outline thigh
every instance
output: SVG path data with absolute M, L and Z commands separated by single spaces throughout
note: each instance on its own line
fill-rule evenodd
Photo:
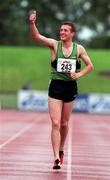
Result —
M 69 121 L 70 116 L 73 108 L 73 101 L 66 103 L 63 104 L 62 113 L 62 119 L 61 117 L 62 121 L 62 122 L 66 122 Z
M 70 102 L 74 100 L 75 100 L 75 99 L 77 95 L 77 82 L 75 81 L 69 81 L 65 82 L 64 90 L 63 101 L 65 103 Z M 67 107 L 70 106 L 70 104 L 68 105 L 69 104 L 66 105 Z
M 63 104 L 62 100 L 55 99 L 51 97 L 48 97 L 48 104 L 50 117 L 52 121 L 52 122 L 56 123 L 60 123 L 61 120 L 61 116 Z
M 61 80 L 54 80 L 52 79 L 49 85 L 49 89 L 48 93 L 49 97 L 56 99 L 63 100 L 63 92 L 64 94 L 63 81 Z

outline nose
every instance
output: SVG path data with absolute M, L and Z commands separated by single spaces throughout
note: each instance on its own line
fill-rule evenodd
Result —
M 61 36 L 62 35 L 65 34 L 64 30 L 60 31 Z

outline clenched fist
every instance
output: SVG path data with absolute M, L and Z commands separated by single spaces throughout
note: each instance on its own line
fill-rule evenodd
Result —
M 36 11 L 35 10 L 31 10 L 29 14 L 30 14 L 29 19 L 30 23 L 34 23 L 36 20 Z
M 72 72 L 71 74 L 71 78 L 74 80 L 79 79 L 77 78 L 81 77 L 81 73 L 79 72 L 80 73 Z

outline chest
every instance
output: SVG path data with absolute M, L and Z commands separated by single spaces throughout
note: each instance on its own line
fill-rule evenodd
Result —
M 64 57 L 68 58 L 72 53 L 73 49 L 73 46 L 72 46 L 68 48 L 62 47 L 62 52 L 64 56 Z

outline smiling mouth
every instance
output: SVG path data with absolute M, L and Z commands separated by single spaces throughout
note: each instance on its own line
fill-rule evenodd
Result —
M 60 35 L 61 38 L 65 38 L 65 35 Z

